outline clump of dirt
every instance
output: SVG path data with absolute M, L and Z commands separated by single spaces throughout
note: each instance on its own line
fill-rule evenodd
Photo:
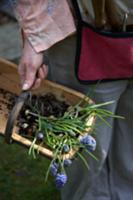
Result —
M 63 115 L 67 110 L 70 105 L 70 104 L 63 100 L 61 100 L 57 99 L 55 95 L 51 93 L 48 93 L 44 95 L 30 95 L 26 101 L 21 111 L 17 120 L 16 124 L 18 128 L 18 134 L 29 137 L 34 137 L 37 129 L 38 128 L 37 125 L 36 121 L 38 117 L 37 117 L 33 115 L 27 115 L 26 112 L 27 111 L 43 116 L 50 117 L 54 117 L 59 118 L 57 117 L 62 117 Z M 4 113 L 5 117 L 8 118 L 9 114 L 14 106 L 17 99 L 17 95 L 14 94 L 3 89 L 0 89 L 0 113 Z
M 38 117 L 37 117 L 33 115 L 27 115 L 26 111 L 38 114 L 42 116 L 51 117 L 62 117 L 63 115 L 70 105 L 65 101 L 63 100 L 58 100 L 52 93 L 48 93 L 44 95 L 34 95 L 30 96 L 24 105 L 20 113 L 17 125 L 18 125 L 19 129 L 19 134 L 27 136 L 35 137 L 35 133 L 38 127 L 36 121 Z
M 4 114 L 3 113 L 7 116 L 5 117 L 8 117 L 8 115 L 12 109 L 15 103 L 17 97 L 18 96 L 10 92 L 3 89 L 0 89 L 0 114 Z
M 67 101 L 59 100 L 51 93 L 48 93 L 44 95 L 35 95 L 29 96 L 29 97 L 25 103 L 21 112 L 22 117 L 26 109 L 33 111 L 31 112 L 35 111 L 37 113 L 42 116 L 47 116 L 47 117 L 52 115 L 56 117 L 61 117 L 67 109 L 69 105 L 69 104 L 65 102 Z

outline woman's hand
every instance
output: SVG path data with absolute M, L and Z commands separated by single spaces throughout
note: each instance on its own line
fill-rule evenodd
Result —
M 18 70 L 20 77 L 22 85 L 22 90 L 35 89 L 39 87 L 41 83 L 41 82 L 45 77 L 46 79 L 47 73 L 48 75 L 48 70 L 47 66 L 43 64 L 43 52 L 38 53 L 36 52 L 35 51 L 30 44 L 27 39 L 26 38 L 24 42 L 24 46 L 23 50 L 22 55 L 18 69 Z

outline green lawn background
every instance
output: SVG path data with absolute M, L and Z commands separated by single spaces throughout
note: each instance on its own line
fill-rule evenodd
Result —
M 50 176 L 47 182 L 45 184 L 44 178 L 45 180 L 45 174 L 49 164 L 49 160 L 41 156 L 38 156 L 36 160 L 32 158 L 28 155 L 28 151 L 29 150 L 24 147 L 14 143 L 10 145 L 6 144 L 5 143 L 3 137 L 0 137 L 0 200 L 60 200 L 60 196 L 59 191 L 56 190 L 52 177 Z

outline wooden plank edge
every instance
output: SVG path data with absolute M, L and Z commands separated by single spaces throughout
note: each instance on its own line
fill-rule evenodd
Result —
M 31 141 L 21 136 L 16 133 L 13 133 L 12 138 L 14 142 L 15 140 L 15 142 L 20 144 L 28 148 L 30 148 L 30 147 L 32 143 Z M 34 148 L 35 150 L 39 150 L 39 153 L 44 156 L 51 159 L 53 158 L 53 152 L 46 148 L 38 145 L 36 144 L 35 143 Z M 63 157 L 63 159 L 69 159 L 73 158 L 77 150 L 69 150 L 71 151 L 67 154 L 64 154 Z M 91 116 L 88 121 L 87 125 L 90 126 L 86 131 L 87 134 L 92 129 L 91 126 L 95 121 L 95 116 Z M 0 136 L 1 134 L 4 138 L 4 133 L 0 132 Z

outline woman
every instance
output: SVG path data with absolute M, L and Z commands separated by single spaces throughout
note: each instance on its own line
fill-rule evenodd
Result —
M 75 27 L 72 12 L 75 16 L 74 8 L 69 0 L 69 5 L 66 0 L 28 0 L 19 0 L 18 4 L 16 4 L 16 11 L 23 35 L 23 51 L 19 66 L 19 72 L 22 83 L 22 89 L 25 90 L 38 87 L 47 74 L 47 68 L 43 61 L 43 56 L 48 59 L 49 73 L 48 72 L 49 78 L 56 82 L 58 82 L 78 90 L 85 93 L 89 92 L 94 95 L 91 97 L 98 103 L 113 100 L 115 100 L 115 103 L 105 108 L 107 108 L 114 113 L 125 116 L 125 120 L 115 120 L 109 119 L 112 129 L 107 126 L 99 125 L 97 132 L 97 136 L 98 145 L 96 154 L 100 161 L 96 162 L 90 158 L 87 158 L 88 162 L 90 165 L 90 171 L 88 172 L 80 162 L 79 160 L 74 161 L 72 166 L 68 169 L 69 181 L 62 191 L 62 199 L 65 200 L 69 199 L 72 200 L 123 200 L 132 199 L 133 193 L 133 166 L 132 162 L 133 158 L 132 154 L 133 150 L 133 136 L 132 132 L 133 128 L 132 122 L 133 110 L 132 102 L 133 92 L 133 83 L 131 78 L 133 74 L 131 74 L 130 79 L 126 76 L 119 80 L 104 82 L 95 85 L 93 84 L 82 84 L 77 81 L 74 70 L 74 59 L 76 51 Z M 128 29 L 132 30 L 133 14 L 133 2 L 130 0 L 100 0 L 98 3 L 94 0 L 78 0 L 80 10 L 83 19 L 94 27 L 105 31 L 122 32 Z M 131 52 L 130 58 L 132 58 L 133 49 L 131 44 L 130 54 Z M 126 50 L 120 57 L 120 59 L 127 53 Z M 114 63 L 115 69 L 119 68 Z

